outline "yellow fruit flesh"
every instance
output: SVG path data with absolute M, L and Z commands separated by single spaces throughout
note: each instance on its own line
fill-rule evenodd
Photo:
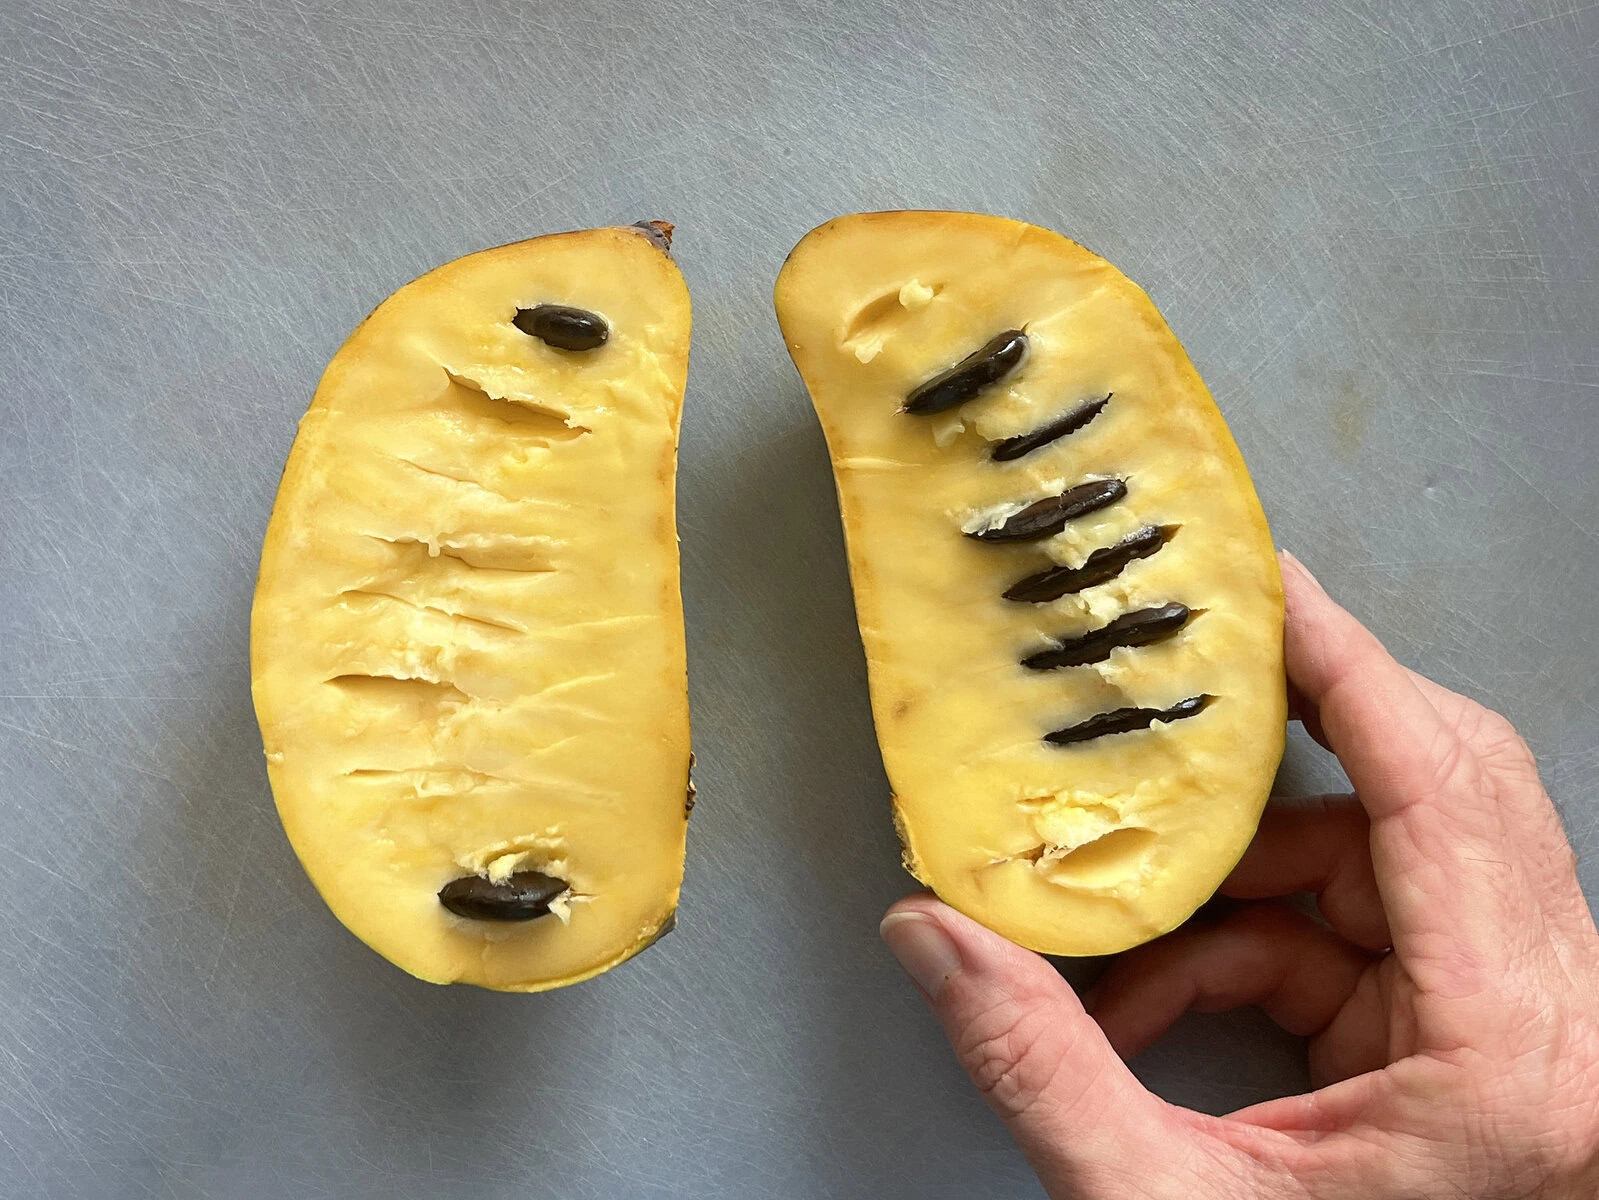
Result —
M 1269 532 L 1241 457 L 1202 381 L 1148 297 L 1110 264 L 1057 234 L 1018 222 L 973 214 L 899 212 L 844 216 L 812 232 L 794 249 L 775 286 L 784 338 L 811 394 L 832 454 L 877 727 L 909 870 L 956 908 L 1031 949 L 1072 956 L 1116 952 L 1174 928 L 1213 892 L 1251 839 L 1283 748 L 1286 705 L 1282 661 L 1282 591 Z M 1149 646 L 1115 648 L 1105 662 L 1046 671 L 1023 670 L 1020 658 L 1134 611 L 1176 601 L 1194 613 L 1176 636 Z M 912 390 L 1007 329 L 1025 329 L 1029 354 L 1019 368 L 965 405 L 931 417 L 898 411 Z M 1090 553 L 1148 525 L 1178 528 L 1164 547 L 1099 585 L 1042 605 L 1001 599 L 1008 585 L 1054 564 L 1080 566 Z M 1050 540 L 996 546 L 963 535 L 1022 505 L 1096 478 L 1125 479 L 1126 498 L 1072 521 Z M 1201 694 L 1216 698 L 1195 716 L 1065 747 L 1045 742 L 1044 734 L 1123 707 L 1163 708 Z M 1084 401 L 1112 395 L 1091 423 L 1013 462 L 991 462 L 992 443 L 1036 430 Z
M 265 541 L 252 621 L 252 682 L 278 811 L 305 869 L 337 917 L 378 952 L 422 979 L 528 992 L 572 983 L 613 967 L 655 939 L 675 911 L 684 855 L 689 730 L 674 511 L 676 441 L 690 341 L 690 297 L 672 260 L 639 229 L 603 229 L 543 237 L 465 257 L 425 275 L 390 297 L 357 329 L 329 365 L 291 452 Z M 452 915 L 437 898 L 444 884 L 472 873 L 496 879 L 530 869 L 557 876 L 570 886 L 549 914 L 524 922 L 485 922 Z M 606 318 L 609 342 L 589 352 L 556 349 L 511 324 L 518 310 L 545 303 L 578 306 Z

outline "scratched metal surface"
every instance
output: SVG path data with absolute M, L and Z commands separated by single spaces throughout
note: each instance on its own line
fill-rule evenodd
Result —
M 911 882 L 896 868 L 824 449 L 769 312 L 769 286 L 787 248 L 828 215 L 864 208 L 940 205 L 1013 214 L 1073 233 L 1150 287 L 1214 388 L 1253 468 L 1276 532 L 1411 663 L 1506 710 L 1532 740 L 1599 892 L 1598 647 L 1583 598 L 1599 588 L 1597 8 L 1563 1 L 1328 5 L 1091 1 L 1047 14 L 1026 2 L 687 4 L 242 0 L 6 1 L 0 17 L 0 923 L 0 1194 L 19 1197 L 1036 1197 L 1027 1168 L 954 1067 L 930 1019 L 875 939 L 876 917 Z M 383 963 L 335 924 L 302 876 L 273 817 L 248 696 L 246 620 L 258 543 L 295 421 L 340 339 L 387 292 L 443 259 L 535 233 L 651 216 L 674 219 L 698 324 L 681 464 L 681 519 L 702 804 L 695 817 L 680 933 L 622 971 L 572 990 L 530 999 L 422 985 Z M 1136 1068 L 1163 1095 L 1216 1112 L 1303 1086 L 1300 1046 L 1248 1014 L 1189 1020 Z M 1321 788 L 1337 773 L 1296 741 L 1284 788 Z

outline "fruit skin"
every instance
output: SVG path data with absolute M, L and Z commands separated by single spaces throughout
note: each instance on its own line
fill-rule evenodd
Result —
M 550 235 L 469 255 L 430 272 L 389 297 L 356 329 L 328 366 L 288 459 L 264 545 L 252 619 L 252 685 L 278 811 L 298 856 L 335 915 L 378 952 L 421 979 L 533 992 L 592 978 L 650 945 L 673 920 L 682 876 L 689 728 L 674 511 L 675 457 L 692 322 L 687 287 L 665 250 L 665 229 L 611 228 Z M 446 912 L 437 894 L 453 878 L 538 869 L 569 881 L 576 896 L 550 915 L 519 923 L 473 922 Z M 551 348 L 511 324 L 518 309 L 566 302 L 604 315 L 612 332 L 606 345 L 585 353 Z
M 788 257 L 773 289 L 780 327 L 820 418 L 833 460 L 877 727 L 907 869 L 955 907 L 1032 949 L 1071 956 L 1118 952 L 1176 927 L 1210 896 L 1248 845 L 1282 753 L 1287 706 L 1282 661 L 1282 592 L 1269 530 L 1236 444 L 1185 352 L 1147 296 L 1109 263 L 1058 234 L 1013 220 L 956 212 L 885 212 L 842 216 L 810 232 Z M 1127 498 L 1072 522 L 1047 544 L 985 545 L 962 535 L 998 508 L 1039 500 L 1092 478 L 1126 478 Z M 1153 645 L 1116 649 L 1106 662 L 1029 673 L 1019 661 L 1048 642 L 1079 636 L 1130 611 L 1171 603 L 1187 604 L 1196 615 L 1177 635 Z M 899 412 L 908 394 L 1004 330 L 1026 331 L 1027 361 L 972 401 L 933 417 Z M 1050 565 L 1074 566 L 1146 525 L 1172 531 L 1162 546 L 1081 593 L 1038 604 L 1000 600 L 1007 586 Z M 1166 708 L 1197 695 L 1217 696 L 1200 713 L 1160 727 L 1057 748 L 1044 734 L 1126 706 Z M 1058 422 L 1073 429 L 1049 444 L 995 462 L 995 447 Z M 1064 414 L 1109 397 L 1085 422 L 1060 421 Z

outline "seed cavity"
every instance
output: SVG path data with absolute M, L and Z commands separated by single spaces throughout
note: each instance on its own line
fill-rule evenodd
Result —
M 551 304 L 542 304 L 529 309 L 518 309 L 512 323 L 521 331 L 559 349 L 578 352 L 596 349 L 608 341 L 610 329 L 603 317 L 590 311 L 570 306 Z
M 1185 699 L 1165 709 L 1134 707 L 1123 708 L 1096 715 L 1076 725 L 1066 727 L 1046 734 L 1044 740 L 1056 745 L 1069 745 L 1089 741 L 1100 737 L 1148 729 L 1154 721 L 1170 722 L 1194 716 L 1201 712 L 1215 697 L 1200 695 Z
M 474 920 L 508 922 L 528 921 L 548 914 L 551 910 L 551 903 L 568 890 L 567 882 L 537 871 L 515 872 L 498 884 L 478 874 L 459 878 L 445 885 L 438 893 L 440 903 L 455 915 Z
M 440 415 L 470 427 L 477 424 L 489 438 L 512 436 L 545 445 L 573 440 L 592 431 L 573 422 L 569 413 L 534 401 L 526 397 L 500 394 L 479 381 L 444 367 L 448 383 L 439 405 Z
M 1050 882 L 1061 886 L 1095 889 L 1114 887 L 1140 875 L 1158 840 L 1155 830 L 1137 826 L 1124 826 L 1112 829 L 1095 839 L 1070 849 L 1057 856 L 1047 853 L 1038 861 L 1037 868 Z
M 1025 359 L 1029 345 L 1027 335 L 1020 329 L 1011 329 L 997 335 L 954 366 L 935 376 L 912 391 L 899 411 L 915 415 L 934 414 L 967 402 L 1015 370 Z
M 1110 546 L 1095 550 L 1080 567 L 1058 566 L 1023 578 L 1003 593 L 1003 598 L 1017 602 L 1046 603 L 1105 582 L 1117 576 L 1132 561 L 1153 555 L 1177 532 L 1177 526 L 1145 526 Z
M 414 707 L 420 705 L 462 704 L 471 699 L 466 692 L 448 681 L 364 672 L 352 672 L 335 676 L 325 681 L 347 697 L 365 707 Z
M 1103 397 L 1085 402 L 1045 425 L 1031 432 L 1003 440 L 995 444 L 990 456 L 992 461 L 1003 462 L 1018 459 L 1084 427 L 1102 411 L 1112 397 L 1112 392 Z
M 968 532 L 967 536 L 990 543 L 1036 540 L 1056 535 L 1072 520 L 1118 501 L 1128 493 L 1124 480 L 1112 478 L 1092 481 L 1076 486 L 1059 495 L 1044 498 L 1020 510 L 993 527 Z
M 1077 637 L 1060 641 L 1050 649 L 1031 654 L 1021 660 L 1021 665 L 1031 670 L 1045 671 L 1106 661 L 1115 648 L 1149 645 L 1172 637 L 1187 623 L 1191 614 L 1187 607 L 1179 603 L 1170 603 L 1124 614 L 1102 627 Z

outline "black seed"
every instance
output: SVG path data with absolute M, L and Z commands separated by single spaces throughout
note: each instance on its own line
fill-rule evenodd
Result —
M 1046 734 L 1044 740 L 1056 745 L 1066 745 L 1078 743 L 1104 736 L 1148 729 L 1153 721 L 1169 722 L 1197 715 L 1214 699 L 1205 694 L 1183 700 L 1165 709 L 1129 707 L 1098 714 L 1081 723 Z
M 657 220 L 635 222 L 632 228 L 638 229 L 654 243 L 661 251 L 669 253 L 675 226 L 670 222 Z
M 991 461 L 1011 461 L 1022 457 L 1085 426 L 1096 417 L 1109 401 L 1111 393 L 1101 398 L 1088 401 L 1074 408 L 1053 421 L 1029 433 L 1009 438 L 997 443 L 991 452 Z
M 1161 606 L 1126 613 L 1101 628 L 1059 643 L 1053 648 L 1030 655 L 1022 660 L 1022 665 L 1029 669 L 1041 671 L 1100 662 L 1108 659 L 1114 648 L 1148 645 L 1172 636 L 1187 623 L 1191 610 L 1179 603 L 1169 603 Z
M 954 366 L 930 379 L 911 392 L 902 407 L 902 412 L 918 415 L 934 414 L 967 402 L 1017 368 L 1026 356 L 1029 338 L 1020 330 L 1012 329 L 999 334 Z
M 1175 527 L 1146 526 L 1112 545 L 1094 551 L 1079 568 L 1060 566 L 1026 577 L 1010 587 L 1002 596 L 1008 600 L 1036 603 L 1049 602 L 1068 594 L 1074 594 L 1115 577 L 1132 561 L 1149 556 L 1158 551 L 1175 532 Z
M 557 348 L 570 351 L 586 351 L 595 349 L 605 344 L 609 336 L 609 327 L 603 318 L 595 313 L 575 307 L 551 304 L 542 304 L 530 309 L 518 309 L 512 322 L 518 329 Z
M 1058 533 L 1069 521 L 1115 502 L 1125 496 L 1127 491 L 1125 483 L 1119 478 L 1093 481 L 1076 486 L 1057 496 L 1048 497 L 1032 504 L 1009 517 L 1000 526 L 966 534 L 967 536 L 987 542 L 1005 542 L 1042 539 Z
M 514 872 L 504 883 L 495 883 L 484 877 L 473 875 L 451 881 L 437 894 L 441 904 L 452 913 L 470 919 L 490 921 L 526 921 L 546 915 L 550 910 L 550 902 L 568 889 L 564 881 L 537 871 Z

